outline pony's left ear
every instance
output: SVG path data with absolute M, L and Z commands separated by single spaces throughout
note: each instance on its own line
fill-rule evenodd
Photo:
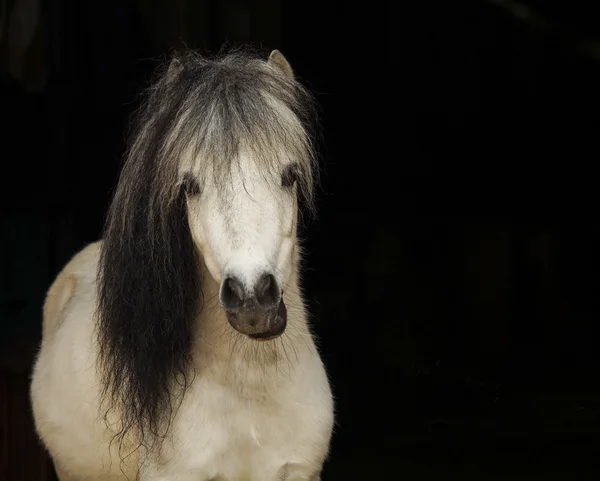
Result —
M 289 63 L 282 53 L 276 49 L 271 52 L 269 56 L 268 63 L 269 65 L 278 70 L 288 77 L 293 80 L 294 78 L 294 74 L 292 69 Z
M 173 57 L 169 64 L 166 75 L 166 79 L 168 83 L 172 82 L 178 76 L 182 69 L 182 65 L 180 60 L 177 57 Z

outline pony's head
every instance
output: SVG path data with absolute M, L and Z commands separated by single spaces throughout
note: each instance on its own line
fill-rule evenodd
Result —
M 280 52 L 274 50 L 267 62 L 257 61 L 249 64 L 246 58 L 228 57 L 196 83 L 195 95 L 197 102 L 182 114 L 174 135 L 183 131 L 189 135 L 187 150 L 179 156 L 178 183 L 185 187 L 187 216 L 193 240 L 211 276 L 220 286 L 220 302 L 232 327 L 253 339 L 269 339 L 282 334 L 286 326 L 286 308 L 281 295 L 292 274 L 296 236 L 298 188 L 310 195 L 312 171 L 310 143 L 300 114 L 304 112 L 305 103 L 300 103 L 299 92 L 290 66 Z M 186 76 L 203 72 L 185 72 L 185 66 L 174 64 L 169 75 L 172 89 L 181 81 L 187 89 Z
M 123 405 L 124 431 L 132 427 L 157 435 L 161 419 L 169 419 L 170 401 L 169 390 L 176 379 L 187 385 L 195 325 L 202 307 L 202 282 L 218 282 L 220 303 L 232 328 L 251 339 L 269 339 L 281 335 L 286 327 L 286 309 L 282 295 L 295 271 L 298 210 L 302 205 L 311 210 L 315 170 L 310 128 L 314 111 L 310 96 L 297 80 L 283 54 L 274 50 L 267 59 L 236 52 L 209 60 L 189 51 L 175 57 L 153 83 L 135 121 L 124 166 L 107 218 L 99 270 L 99 322 L 100 357 L 107 395 Z

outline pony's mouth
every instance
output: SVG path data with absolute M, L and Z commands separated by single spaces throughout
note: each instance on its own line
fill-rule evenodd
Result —
M 233 328 L 240 333 L 245 335 L 254 340 L 261 341 L 266 341 L 281 337 L 287 326 L 287 309 L 282 298 L 276 307 L 266 310 L 254 306 L 236 311 L 226 311 L 228 321 Z

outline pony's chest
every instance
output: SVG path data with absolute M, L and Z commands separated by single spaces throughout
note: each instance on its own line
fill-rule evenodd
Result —
M 178 424 L 180 448 L 183 464 L 200 479 L 217 479 L 225 481 L 251 481 L 306 480 L 318 470 L 327 451 L 331 429 L 331 416 L 327 408 L 327 400 L 309 396 L 287 403 L 284 399 L 254 398 L 242 398 L 227 390 L 212 387 L 190 402 Z

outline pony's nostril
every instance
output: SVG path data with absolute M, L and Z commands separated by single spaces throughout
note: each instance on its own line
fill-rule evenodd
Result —
M 279 301 L 280 292 L 276 281 L 273 275 L 269 274 L 263 274 L 259 279 L 255 286 L 255 295 L 258 302 L 261 306 L 274 305 Z
M 239 309 L 243 305 L 244 299 L 244 291 L 242 283 L 234 277 L 229 277 L 225 279 L 221 292 L 221 302 L 224 308 L 229 309 Z
M 262 276 L 259 280 L 256 285 L 256 292 L 257 294 L 261 294 L 267 291 L 272 284 L 274 280 L 272 275 L 267 274 Z

